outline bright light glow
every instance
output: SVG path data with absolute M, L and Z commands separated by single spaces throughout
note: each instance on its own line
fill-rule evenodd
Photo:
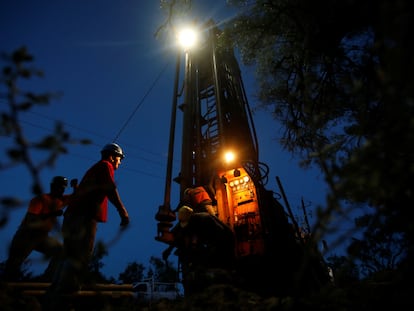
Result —
M 186 49 L 188 49 L 192 47 L 194 47 L 197 42 L 197 35 L 195 30 L 189 28 L 185 28 L 178 33 L 178 41 L 180 45 L 181 46 Z
M 234 153 L 232 152 L 227 152 L 226 154 L 225 152 L 224 158 L 225 156 L 225 161 L 228 163 L 230 163 L 234 161 L 235 157 Z
M 249 181 L 249 177 L 248 176 L 244 176 L 244 178 L 243 178 L 246 183 Z

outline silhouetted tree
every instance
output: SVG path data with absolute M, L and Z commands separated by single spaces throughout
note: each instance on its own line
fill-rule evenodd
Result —
M 88 144 L 91 142 L 85 139 L 79 140 L 71 139 L 70 135 L 64 128 L 61 121 L 56 123 L 53 133 L 34 141 L 28 139 L 20 122 L 20 116 L 36 106 L 47 105 L 54 99 L 58 98 L 61 94 L 53 93 L 36 93 L 32 91 L 24 91 L 20 86 L 23 80 L 27 80 L 36 77 L 42 77 L 44 72 L 29 65 L 35 60 L 25 47 L 22 47 L 9 54 L 3 52 L 0 59 L 2 62 L 2 69 L 0 77 L 0 101 L 6 105 L 1 105 L 0 136 L 8 138 L 9 144 L 4 144 L 2 147 L 4 155 L 0 161 L 0 171 L 22 165 L 26 167 L 32 178 L 31 189 L 34 195 L 43 193 L 43 189 L 39 174 L 41 170 L 47 167 L 52 167 L 56 162 L 59 155 L 67 153 L 66 145 L 69 143 L 77 143 Z M 0 194 L 0 227 L 7 222 L 9 209 L 19 207 L 23 204 L 21 198 L 11 197 L 4 193 Z M 34 161 L 33 152 L 37 152 L 38 157 Z M 39 158 L 39 154 L 43 154 L 43 158 Z
M 346 201 L 353 207 L 363 206 L 355 203 L 365 203 L 374 209 L 372 217 L 384 217 L 381 225 L 409 240 L 405 254 L 412 256 L 414 237 L 413 227 L 410 223 L 409 206 L 413 205 L 414 198 L 410 183 L 414 176 L 411 147 L 414 142 L 413 80 L 411 75 L 414 65 L 412 54 L 414 50 L 410 32 L 414 19 L 413 4 L 409 1 L 332 1 L 328 0 L 310 1 L 250 1 L 247 7 L 245 1 L 235 1 L 243 6 L 239 16 L 229 22 L 223 34 L 223 48 L 232 43 L 238 48 L 245 64 L 255 64 L 259 88 L 257 95 L 263 108 L 271 111 L 282 127 L 280 142 L 285 149 L 302 157 L 303 165 L 315 164 L 320 167 L 330 188 L 331 192 L 327 199 L 327 207 L 319 213 L 321 227 L 328 227 L 332 211 L 348 212 L 340 205 Z
M 135 262 L 130 262 L 127 266 L 123 272 L 119 274 L 118 279 L 123 283 L 128 284 L 135 283 L 141 281 L 142 281 L 144 273 L 145 268 L 143 264 Z
M 169 261 L 166 262 L 160 258 L 152 256 L 151 255 L 150 262 L 150 271 L 151 273 L 158 282 L 177 282 L 178 280 L 178 270 L 173 267 L 171 262 Z
M 351 243 L 348 248 L 348 253 L 359 262 L 361 272 L 364 276 L 368 277 L 380 271 L 388 271 L 397 269 L 402 259 L 406 256 L 405 252 L 407 249 L 407 240 L 399 233 L 387 230 L 387 227 L 380 218 L 374 217 L 374 218 L 369 215 L 365 215 L 357 218 L 356 221 L 358 227 L 365 227 L 366 229 L 362 238 L 353 238 Z
M 381 258 L 389 261 L 375 267 L 382 269 L 394 267 L 396 274 L 389 278 L 391 294 L 372 301 L 365 306 L 381 306 L 399 303 L 398 295 L 409 297 L 408 291 L 412 288 L 414 245 L 414 229 L 412 225 L 410 209 L 414 202 L 414 195 L 411 184 L 414 174 L 412 147 L 414 143 L 414 94 L 412 73 L 414 68 L 414 45 L 411 34 L 414 18 L 414 4 L 410 1 L 336 0 L 298 1 L 276 0 L 232 0 L 228 2 L 239 5 L 239 15 L 221 24 L 223 31 L 220 36 L 219 49 L 237 48 L 243 63 L 256 69 L 258 109 L 270 110 L 281 129 L 275 128 L 275 133 L 284 149 L 299 157 L 304 167 L 316 166 L 323 172 L 329 191 L 325 206 L 317 211 L 317 226 L 312 232 L 316 239 L 325 232 L 335 232 L 336 223 L 332 222 L 333 216 L 365 213 L 365 208 L 371 207 L 370 220 L 365 227 L 366 234 L 349 249 L 364 262 L 364 270 L 373 263 L 368 260 L 375 250 L 375 260 Z M 174 14 L 178 9 L 191 8 L 191 1 L 161 1 L 169 13 L 166 22 L 160 29 L 173 23 Z M 352 238 L 348 231 L 343 240 Z M 377 292 L 373 290 L 365 299 Z
M 88 265 L 89 270 L 88 271 L 88 276 L 87 276 L 90 282 L 97 283 L 106 283 L 110 282 L 107 277 L 102 274 L 101 269 L 103 268 L 104 264 L 102 261 L 103 258 L 108 255 L 108 251 L 105 245 L 101 242 L 97 242 L 94 247 L 94 251 L 93 252 L 92 257 Z
M 332 269 L 333 277 L 333 281 L 335 285 L 340 286 L 346 286 L 354 283 L 360 280 L 360 275 L 359 268 L 349 257 L 333 255 L 327 258 L 327 262 L 328 266 Z

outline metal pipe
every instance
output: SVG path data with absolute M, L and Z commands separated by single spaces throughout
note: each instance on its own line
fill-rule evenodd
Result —
M 164 200 L 164 206 L 170 209 L 171 203 L 171 194 L 172 174 L 173 158 L 175 137 L 176 117 L 177 107 L 178 87 L 179 81 L 180 63 L 181 53 L 177 52 L 176 68 L 175 75 L 174 87 L 172 104 L 172 108 L 170 126 L 170 131 L 169 144 L 167 165 L 165 185 Z

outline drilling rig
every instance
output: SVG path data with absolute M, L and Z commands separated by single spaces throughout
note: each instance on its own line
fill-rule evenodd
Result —
M 282 294 L 300 290 L 307 284 L 311 287 L 324 282 L 325 274 L 319 257 L 310 258 L 306 243 L 300 237 L 299 230 L 293 226 L 283 206 L 274 196 L 273 191 L 265 189 L 269 171 L 267 166 L 258 159 L 258 141 L 239 66 L 232 49 L 217 45 L 222 32 L 213 21 L 208 21 L 204 27 L 205 39 L 198 48 L 185 51 L 184 78 L 180 88 L 180 55 L 178 56 L 172 105 L 169 151 L 165 188 L 164 203 L 158 209 L 154 219 L 158 220 L 156 241 L 168 244 L 173 240 L 171 229 L 176 218 L 175 211 L 171 207 L 171 181 L 179 183 L 181 199 L 186 188 L 208 184 L 214 191 L 216 216 L 231 228 L 235 237 L 235 253 L 236 259 L 234 270 L 242 287 L 256 291 L 262 294 Z M 172 170 L 176 116 L 177 111 L 182 111 L 182 130 L 181 163 L 179 176 L 172 177 Z M 231 162 L 226 158 L 229 154 L 233 155 Z M 181 275 L 185 279 L 189 275 Z

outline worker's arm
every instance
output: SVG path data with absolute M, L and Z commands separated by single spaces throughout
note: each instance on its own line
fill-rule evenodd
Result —
M 25 228 L 32 230 L 49 231 L 50 229 L 50 220 L 48 220 L 48 218 L 52 218 L 57 216 L 52 216 L 49 214 L 35 214 L 28 212 L 27 212 L 24 218 L 23 223 Z
M 169 247 L 167 248 L 162 252 L 162 256 L 163 260 L 167 261 L 169 256 L 174 248 L 175 246 L 171 244 L 172 245 L 167 246 Z
M 115 187 L 109 192 L 108 197 L 109 201 L 114 205 L 118 212 L 121 218 L 121 224 L 119 224 L 123 227 L 128 225 L 129 223 L 129 216 L 127 211 L 124 205 L 121 200 L 119 193 L 116 187 Z
M 62 209 L 58 209 L 60 210 L 53 211 L 49 213 L 45 214 L 38 215 L 41 217 L 41 219 L 45 219 L 54 217 L 61 216 L 63 215 L 63 211 Z

